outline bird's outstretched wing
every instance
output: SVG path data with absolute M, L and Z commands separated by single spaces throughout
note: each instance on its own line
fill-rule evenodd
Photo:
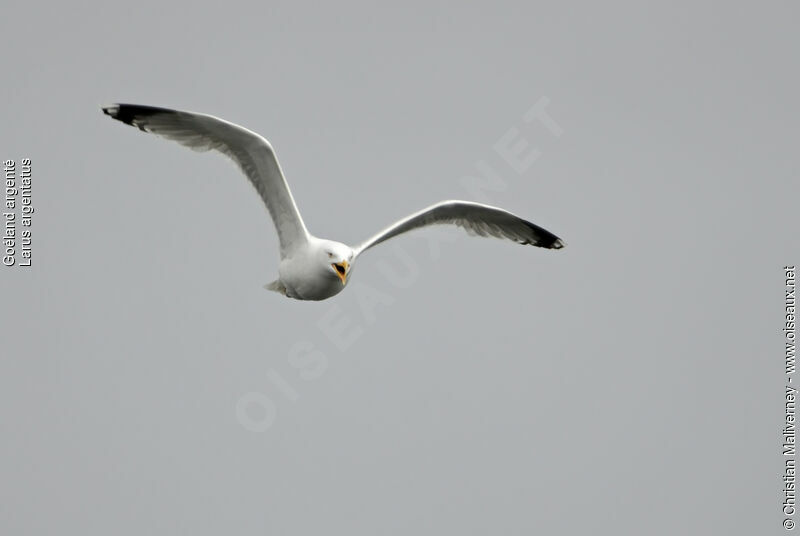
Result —
M 216 150 L 230 157 L 242 170 L 256 189 L 269 210 L 279 237 L 281 257 L 286 257 L 297 247 L 307 242 L 308 234 L 272 148 L 266 139 L 245 128 L 210 115 L 148 106 L 125 104 L 113 104 L 102 108 L 103 112 L 115 119 L 140 129 L 180 143 L 196 151 Z
M 561 249 L 565 244 L 558 237 L 548 231 L 505 210 L 487 205 L 465 201 L 451 200 L 438 203 L 400 220 L 354 248 L 357 255 L 369 248 L 402 233 L 428 225 L 441 224 L 453 224 L 465 228 L 469 234 L 509 239 L 521 244 L 553 249 Z

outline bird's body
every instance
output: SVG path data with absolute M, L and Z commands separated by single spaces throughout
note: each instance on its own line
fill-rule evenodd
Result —
M 344 244 L 310 236 L 304 247 L 299 248 L 290 256 L 283 258 L 279 265 L 279 280 L 266 286 L 271 290 L 277 290 L 289 297 L 304 300 L 324 300 L 337 294 L 345 288 L 351 271 L 352 262 L 355 255 L 352 249 Z M 336 267 L 337 263 L 345 273 L 340 275 Z M 333 271 L 329 268 L 334 265 Z M 274 284 L 276 288 L 269 286 Z
M 257 190 L 272 216 L 280 243 L 279 278 L 264 287 L 299 300 L 323 300 L 338 294 L 348 283 L 356 258 L 367 249 L 399 234 L 428 225 L 449 223 L 463 227 L 471 234 L 504 238 L 520 243 L 558 250 L 565 245 L 557 236 L 534 224 L 496 207 L 465 201 L 443 201 L 402 219 L 354 248 L 339 242 L 317 238 L 307 231 L 271 146 L 263 137 L 242 127 L 209 115 L 140 105 L 116 104 L 102 108 L 104 113 L 118 120 L 200 151 L 217 150 L 236 162 Z

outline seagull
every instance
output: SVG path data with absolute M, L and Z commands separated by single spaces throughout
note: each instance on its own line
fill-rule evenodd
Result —
M 119 103 L 101 107 L 104 113 L 114 119 L 178 143 L 200 152 L 214 150 L 226 155 L 238 165 L 257 191 L 270 213 L 279 239 L 280 259 L 278 279 L 266 285 L 266 289 L 300 300 L 324 300 L 341 292 L 349 282 L 354 263 L 363 252 L 393 237 L 412 230 L 435 224 L 452 224 L 462 227 L 470 234 L 508 239 L 520 244 L 560 250 L 566 244 L 550 232 L 503 209 L 475 202 L 452 200 L 438 202 L 398 221 L 354 247 L 335 241 L 318 238 L 307 230 L 271 145 L 265 138 L 243 127 L 211 115 L 150 106 Z

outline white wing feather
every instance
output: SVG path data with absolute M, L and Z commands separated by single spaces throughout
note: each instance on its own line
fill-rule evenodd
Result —
M 454 224 L 463 228 L 470 234 L 509 239 L 518 243 L 553 249 L 559 249 L 565 246 L 562 240 L 548 231 L 509 212 L 499 208 L 474 202 L 451 200 L 438 203 L 411 215 L 397 222 L 353 248 L 357 255 L 378 244 L 402 233 L 425 226 L 439 224 Z
M 282 172 L 274 152 L 267 140 L 252 131 L 210 115 L 139 105 L 115 104 L 102 108 L 105 113 L 113 118 L 140 129 L 180 143 L 196 151 L 216 150 L 231 158 L 242 170 L 256 189 L 270 212 L 279 238 L 281 257 L 289 256 L 297 247 L 306 243 L 309 236 Z

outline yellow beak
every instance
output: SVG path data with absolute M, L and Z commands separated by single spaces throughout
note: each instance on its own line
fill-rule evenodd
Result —
M 344 260 L 340 263 L 333 263 L 332 265 L 337 275 L 340 279 L 343 285 L 345 285 L 349 266 L 348 261 Z

